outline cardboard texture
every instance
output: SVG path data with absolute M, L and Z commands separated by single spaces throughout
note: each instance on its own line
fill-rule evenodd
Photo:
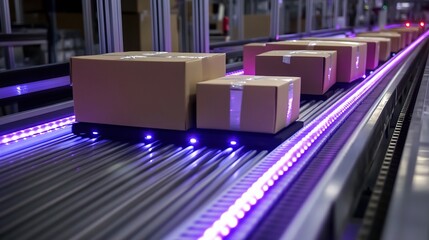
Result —
M 270 50 L 333 50 L 337 51 L 337 72 L 336 74 L 337 82 L 351 82 L 360 78 L 365 74 L 366 54 L 366 44 L 362 43 L 352 42 L 343 42 L 321 41 L 299 40 L 290 40 L 292 41 L 275 42 L 271 43 L 267 43 L 267 49 Z
M 198 83 L 197 88 L 197 128 L 230 130 L 251 132 L 270 133 L 276 133 L 296 120 L 299 114 L 300 100 L 300 78 L 296 77 L 277 77 L 251 76 L 244 75 L 240 76 L 229 76 Z
M 249 75 L 254 75 L 255 73 L 255 59 L 257 55 L 266 52 L 266 44 L 264 43 L 251 43 L 243 46 L 243 66 L 244 74 Z
M 122 13 L 123 40 L 124 50 L 126 51 L 149 50 L 153 50 L 152 43 L 152 37 L 151 16 L 149 11 L 145 11 L 138 13 Z M 172 51 L 179 51 L 178 22 L 177 24 L 178 18 L 176 14 L 171 14 L 170 19 L 171 35 Z
M 389 38 L 391 41 L 391 52 L 399 52 L 401 49 L 401 35 L 397 33 L 389 32 L 367 32 L 365 33 L 359 33 L 358 36 L 361 37 L 376 37 Z
M 256 57 L 256 75 L 289 76 L 296 76 L 301 78 L 301 94 L 323 95 L 329 88 L 335 84 L 336 80 L 336 73 L 337 55 L 336 51 L 313 51 L 306 50 L 302 51 L 271 51 L 261 54 Z M 309 71 L 309 66 L 311 66 L 311 71 Z
M 71 78 L 72 82 L 75 114 L 77 122 L 84 122 L 139 127 L 178 130 L 186 130 L 194 126 L 194 110 L 196 87 L 196 83 L 202 80 L 202 61 L 186 58 L 152 58 L 124 59 L 120 56 L 95 55 L 91 56 L 72 57 L 71 62 Z
M 401 37 L 401 49 L 402 49 L 409 45 L 409 43 L 411 40 L 411 39 L 408 33 L 404 31 L 396 31 L 392 29 L 385 29 L 387 30 L 382 30 L 379 32 L 395 33 L 399 34 Z
M 247 14 L 243 16 L 244 23 L 244 27 L 243 31 L 244 35 L 244 39 L 254 38 L 261 37 L 265 37 L 269 36 L 270 32 L 270 20 L 271 16 L 270 15 L 260 14 L 255 14 L 253 15 Z
M 390 31 L 397 32 L 405 32 L 409 34 L 408 45 L 413 41 L 416 40 L 419 35 L 419 30 L 418 28 L 414 28 L 412 27 L 408 28 L 404 27 L 406 28 L 397 28 L 389 29 Z
M 372 70 L 376 68 L 378 66 L 379 62 L 380 45 L 380 41 L 372 39 L 366 39 L 346 38 L 337 38 L 331 37 L 333 38 L 305 38 L 305 40 L 310 40 L 331 41 L 342 41 L 366 43 L 367 45 L 367 51 L 366 55 L 367 55 L 365 68 L 368 70 Z
M 180 58 L 184 58 L 200 60 L 202 61 L 202 80 L 209 80 L 225 76 L 226 72 L 226 55 L 223 53 L 189 53 L 167 52 L 145 51 L 129 51 L 127 52 L 119 52 L 104 54 L 110 56 L 122 56 L 132 58 Z
M 139 13 L 145 11 L 150 11 L 150 4 L 151 0 L 122 0 L 121 2 L 121 6 L 122 12 L 130 12 Z M 170 8 L 172 8 L 175 6 L 176 2 L 176 0 L 170 0 Z
M 389 60 L 391 51 L 391 42 L 390 38 L 374 37 L 354 37 L 351 39 L 353 39 L 374 40 L 379 42 L 380 48 L 379 56 L 379 60 L 384 62 L 388 60 Z

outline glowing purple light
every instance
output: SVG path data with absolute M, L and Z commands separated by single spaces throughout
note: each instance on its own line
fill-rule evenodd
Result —
M 365 74 L 361 77 L 364 79 L 367 77 Z
M 95 131 L 93 131 L 92 134 L 94 135 L 98 135 L 99 133 Z
M 231 142 L 230 140 L 230 145 L 234 146 L 237 145 L 237 141 L 232 140 Z
M 197 143 L 197 139 L 196 138 L 192 138 L 188 141 L 192 144 L 196 144 Z
M 233 71 L 226 74 L 226 76 L 232 76 L 243 75 L 244 74 L 244 70 L 236 70 L 238 71 Z
M 145 138 L 147 140 L 151 140 L 152 139 L 152 135 L 146 135 Z
M 238 198 L 228 210 L 207 229 L 199 239 L 218 239 L 224 237 L 226 232 L 221 230 L 226 227 L 230 229 L 235 228 L 229 223 L 240 220 L 264 195 L 264 192 L 268 191 L 275 183 L 284 172 L 293 167 L 293 162 L 299 161 L 313 145 L 311 143 L 319 139 L 332 123 L 336 122 L 341 115 L 346 115 L 353 110 L 352 106 L 357 106 L 371 89 L 393 68 L 403 59 L 407 57 L 409 52 L 411 51 L 429 35 L 429 33 L 425 33 L 395 58 L 394 58 L 384 67 L 346 94 L 326 111 L 296 133 L 294 139 L 297 142 L 291 142 L 291 147 L 283 148 L 282 156 Z
M 36 126 L 25 129 L 8 134 L 4 135 L 0 137 L 0 145 L 3 144 L 9 144 L 9 143 L 27 139 L 29 137 L 34 137 L 34 136 L 43 134 L 50 131 L 59 129 L 71 124 L 75 122 L 75 116 L 71 116 L 71 117 L 64 118 Z

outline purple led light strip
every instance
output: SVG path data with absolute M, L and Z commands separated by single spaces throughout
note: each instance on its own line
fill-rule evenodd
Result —
M 60 119 L 50 122 L 36 126 L 25 129 L 8 134 L 4 135 L 0 137 L 0 145 L 4 145 L 3 144 L 7 145 L 13 142 L 16 142 L 20 140 L 24 140 L 30 137 L 34 137 L 38 135 L 40 135 L 53 130 L 57 130 L 62 128 L 75 122 L 75 116 L 71 116 L 64 118 Z
M 226 73 L 226 76 L 233 76 L 242 75 L 244 74 L 244 70 L 240 69 L 242 70 L 231 71 L 233 72 Z
M 337 122 L 338 118 L 343 117 L 351 113 L 353 109 L 357 106 L 376 84 L 403 59 L 407 57 L 410 52 L 429 35 L 426 33 L 418 39 L 402 52 L 395 57 L 385 66 L 345 95 L 326 111 L 302 129 L 289 140 L 284 143 L 278 148 L 283 150 L 278 161 L 274 164 L 264 173 L 224 212 L 220 216 L 210 227 L 205 230 L 203 235 L 198 239 L 221 239 L 229 235 L 232 229 L 236 228 L 240 224 L 239 220 L 245 216 L 259 200 L 263 198 L 265 192 L 269 190 L 275 183 L 278 180 L 305 154 L 326 130 L 330 128 L 332 124 Z

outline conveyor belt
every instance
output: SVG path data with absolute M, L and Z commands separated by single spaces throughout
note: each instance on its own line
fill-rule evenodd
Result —
M 135 237 L 142 239 L 165 232 L 176 225 L 207 201 L 235 181 L 238 176 L 249 169 L 268 153 L 264 151 L 255 151 L 247 149 L 214 149 L 187 147 L 180 147 L 158 143 L 146 145 L 82 138 L 68 134 L 59 138 L 42 143 L 32 148 L 2 157 L 0 164 L 0 239 L 29 239 L 36 236 L 40 239 L 67 239 L 71 238 L 112 239 Z

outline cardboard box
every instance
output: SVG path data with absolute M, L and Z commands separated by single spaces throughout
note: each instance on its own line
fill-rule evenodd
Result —
M 394 52 L 399 52 L 401 49 L 401 35 L 397 33 L 389 32 L 368 32 L 364 33 L 359 33 L 358 36 L 361 37 L 376 37 L 389 38 L 391 41 L 391 51 Z
M 310 40 L 331 41 L 342 41 L 355 42 L 366 43 L 367 45 L 366 62 L 365 69 L 369 70 L 373 70 L 374 69 L 378 66 L 379 62 L 380 45 L 380 41 L 372 39 L 366 39 L 346 38 L 337 38 L 331 37 L 333 38 L 304 38 Z
M 140 13 L 122 13 L 123 40 L 124 50 L 126 51 L 149 50 L 153 50 L 152 43 L 152 37 L 151 16 L 148 11 L 144 11 Z M 171 33 L 172 51 L 179 51 L 179 43 L 177 18 L 177 14 L 171 14 L 170 26 L 171 28 Z
M 244 74 L 247 75 L 254 75 L 255 73 L 255 59 L 257 55 L 266 52 L 266 44 L 264 43 L 251 43 L 243 46 L 243 66 Z
M 255 14 L 253 15 L 244 15 L 244 39 L 254 38 L 261 37 L 268 37 L 270 33 L 270 15 Z
M 91 56 L 72 57 L 71 62 L 71 77 L 73 90 L 74 108 L 77 121 L 104 124 L 151 128 L 178 130 L 186 130 L 194 126 L 194 110 L 196 87 L 196 83 L 202 81 L 202 61 L 197 59 L 181 58 L 139 58 L 133 59 L 120 56 L 95 55 Z
M 400 35 L 401 37 L 401 49 L 405 48 L 409 44 L 409 40 L 410 42 L 411 40 L 410 36 L 411 37 L 407 32 L 401 31 L 396 31 L 392 29 L 388 29 L 384 30 L 379 31 L 385 33 L 385 32 L 390 33 L 396 33 Z
M 300 78 L 296 77 L 273 77 L 251 76 L 241 75 L 243 76 L 229 76 L 208 81 L 198 83 L 197 88 L 197 128 L 230 130 L 266 133 L 276 133 L 297 119 L 299 114 L 300 100 Z
M 162 58 L 184 58 L 200 60 L 202 61 L 202 80 L 209 80 L 225 76 L 226 72 L 226 57 L 224 53 L 189 53 L 167 52 L 143 51 L 130 51 L 128 52 L 123 52 L 109 53 L 104 55 L 122 56 L 132 58 L 155 58 L 153 57 Z
M 336 51 L 315 51 L 304 50 L 300 51 L 271 51 L 261 54 L 256 57 L 256 75 L 275 76 L 296 76 L 301 78 L 301 94 L 323 95 L 329 88 L 335 84 L 336 80 L 336 73 L 337 55 Z M 311 71 L 309 71 L 309 66 L 311 66 Z
M 333 50 L 337 51 L 337 72 L 336 74 L 337 82 L 351 82 L 360 78 L 365 74 L 366 54 L 366 44 L 362 43 L 352 42 L 340 42 L 324 41 L 294 40 L 289 41 L 277 42 L 267 43 L 267 49 L 270 50 Z
M 389 29 L 390 31 L 397 32 L 405 32 L 409 34 L 408 45 L 413 41 L 416 40 L 419 35 L 419 30 L 420 29 L 411 27 L 409 28 L 397 28 Z
M 384 62 L 390 59 L 391 47 L 391 42 L 390 38 L 374 37 L 354 37 L 351 39 L 353 39 L 374 40 L 379 42 L 380 48 L 379 56 L 379 60 Z
M 151 0 L 122 0 L 121 3 L 121 8 L 122 12 L 126 12 L 131 13 L 131 12 L 136 13 L 140 13 L 144 11 L 149 11 L 151 10 L 151 6 L 150 5 Z M 175 4 L 176 4 L 176 0 L 170 0 L 170 8 L 174 8 Z

